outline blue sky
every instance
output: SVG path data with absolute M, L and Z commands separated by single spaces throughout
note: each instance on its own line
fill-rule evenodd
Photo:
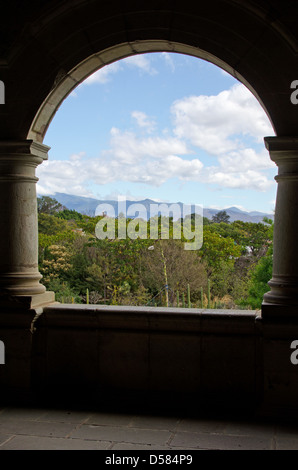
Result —
M 149 198 L 159 201 L 195 204 L 221 209 L 233 206 L 250 211 L 273 212 L 276 190 L 275 180 L 276 168 L 264 146 L 263 137 L 275 134 L 266 113 L 246 87 L 218 67 L 205 61 L 189 56 L 171 53 L 152 53 L 138 55 L 113 63 L 97 71 L 75 89 L 62 104 L 49 127 L 44 143 L 50 146 L 49 160 L 38 168 L 38 194 L 53 195 L 58 192 L 105 199 L 116 199 L 121 196 L 133 200 Z

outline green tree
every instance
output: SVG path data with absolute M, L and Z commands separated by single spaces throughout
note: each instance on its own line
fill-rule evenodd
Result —
M 179 240 L 159 240 L 154 243 L 152 250 L 144 249 L 141 259 L 141 276 L 142 284 L 151 292 L 152 297 L 164 288 L 167 282 L 174 301 L 173 293 L 179 291 L 180 294 L 184 293 L 187 294 L 187 287 L 189 283 L 191 294 L 191 301 L 195 302 L 200 298 L 201 286 L 206 290 L 207 284 L 207 278 L 206 267 L 195 251 L 184 250 L 184 244 Z
M 78 220 L 77 219 L 77 223 L 78 227 L 82 228 L 84 232 L 95 237 L 95 230 L 96 224 L 104 217 L 100 216 L 93 217 L 86 215 L 82 215 L 82 219 Z
M 80 213 L 74 210 L 64 209 L 58 212 L 54 212 L 56 213 L 52 214 L 59 218 L 70 221 L 75 221 L 80 222 L 84 220 L 84 216 Z
M 42 196 L 38 198 L 37 199 L 38 213 L 48 214 L 52 215 L 66 208 L 61 204 L 56 200 L 55 199 L 48 196 Z
M 207 263 L 209 275 L 212 271 L 221 269 L 222 263 L 226 263 L 233 266 L 236 258 L 238 258 L 241 254 L 241 248 L 237 245 L 233 239 L 228 237 L 226 239 L 217 233 L 212 231 L 211 226 L 206 226 L 204 230 L 203 239 L 203 243 L 202 247 L 199 251 L 199 255 Z
M 260 260 L 252 272 L 251 277 L 249 283 L 249 288 L 248 297 L 246 302 L 254 309 L 260 309 L 262 304 L 264 294 L 269 291 L 268 281 L 272 278 L 273 257 L 271 253 L 270 253 L 260 259 Z
M 212 217 L 212 222 L 215 223 L 219 223 L 223 222 L 225 223 L 229 223 L 230 216 L 228 215 L 226 211 L 222 210 L 224 211 L 220 211 Z
M 39 233 L 49 235 L 56 235 L 62 232 L 69 230 L 69 227 L 66 221 L 53 216 L 46 213 L 39 213 L 38 216 L 38 227 Z
M 271 237 L 271 228 L 270 224 L 245 222 L 241 221 L 236 221 L 230 224 L 224 222 L 213 224 L 207 228 L 212 232 L 217 233 L 222 237 L 233 239 L 236 244 L 241 247 L 242 253 L 244 255 L 249 253 L 255 257 L 262 256 L 266 253 Z
M 233 232 L 232 236 L 237 243 L 245 248 L 251 255 L 256 257 L 263 256 L 266 252 L 272 238 L 271 235 L 271 226 L 267 224 L 261 223 L 254 223 L 248 222 L 236 221 L 232 224 Z
M 272 219 L 263 219 L 268 224 L 269 228 L 269 238 L 271 242 L 265 256 L 261 257 L 255 266 L 251 271 L 251 273 L 249 281 L 249 285 L 247 302 L 252 308 L 256 309 L 260 309 L 262 304 L 264 294 L 269 291 L 268 281 L 272 278 L 273 264 L 273 233 L 274 225 Z
M 82 301 L 80 296 L 76 290 L 70 287 L 70 286 L 67 281 L 63 280 L 62 280 L 58 277 L 56 277 L 51 279 L 48 283 L 47 287 L 49 291 L 51 291 L 55 292 L 55 297 L 56 301 L 66 303 L 81 303 Z

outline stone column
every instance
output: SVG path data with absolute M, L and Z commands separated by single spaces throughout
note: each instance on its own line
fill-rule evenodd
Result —
M 274 224 L 273 267 L 273 275 L 269 283 L 271 290 L 264 295 L 264 300 L 262 308 L 262 317 L 296 316 L 298 321 L 298 205 L 298 137 L 268 137 L 264 139 L 266 147 L 269 151 L 271 159 L 275 162 L 278 167 L 278 176 L 275 178 L 278 184 Z
M 16 142 L 0 142 L 0 232 L 1 236 L 0 247 L 0 307 L 21 306 L 25 308 L 34 308 L 54 301 L 54 294 L 46 291 L 45 287 L 39 282 L 42 277 L 38 270 L 38 231 L 36 185 L 38 179 L 35 175 L 35 170 L 37 166 L 47 159 L 48 146 L 28 140 Z

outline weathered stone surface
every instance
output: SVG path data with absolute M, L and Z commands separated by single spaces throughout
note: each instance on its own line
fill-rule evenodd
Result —
M 55 0 L 40 2 L 18 2 L 16 16 L 15 1 L 7 2 L 1 8 L 0 82 L 1 88 L 0 111 L 0 339 L 5 345 L 5 365 L 0 365 L 1 392 L 7 397 L 48 396 L 59 400 L 83 394 L 101 399 L 103 392 L 116 395 L 121 402 L 123 394 L 153 407 L 162 399 L 181 405 L 181 396 L 192 396 L 193 402 L 222 406 L 237 402 L 248 410 L 266 410 L 270 414 L 298 411 L 296 398 L 298 391 L 296 365 L 290 362 L 290 340 L 297 340 L 298 270 L 297 232 L 298 192 L 298 105 L 292 98 L 292 83 L 298 80 L 298 3 L 293 2 L 285 8 L 285 1 L 217 0 L 183 3 L 161 0 L 143 2 L 112 0 L 108 2 Z M 251 312 L 166 310 L 152 309 L 77 307 L 55 306 L 53 293 L 47 293 L 40 283 L 37 254 L 36 167 L 46 159 L 48 149 L 43 142 L 48 126 L 63 100 L 84 78 L 102 66 L 131 55 L 156 51 L 179 52 L 205 59 L 223 68 L 246 85 L 261 103 L 272 122 L 276 135 L 266 139 L 267 149 L 279 168 L 274 243 L 274 272 L 260 317 Z M 239 445 L 268 446 L 268 441 L 253 441 L 239 439 Z M 215 445 L 225 446 L 229 440 L 226 436 Z

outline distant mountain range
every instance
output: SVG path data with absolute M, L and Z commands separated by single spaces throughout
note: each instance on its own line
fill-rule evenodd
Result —
M 263 218 L 266 217 L 273 220 L 274 218 L 274 214 L 270 214 L 256 211 L 247 212 L 239 209 L 235 207 L 229 207 L 231 208 L 224 209 L 229 216 L 230 217 L 229 221 L 232 222 L 239 220 L 245 222 L 251 222 L 256 223 L 263 222 Z M 220 211 L 216 209 L 203 208 L 203 213 L 204 217 L 206 217 L 211 220 L 213 216 Z
M 122 207 L 118 207 L 118 201 L 110 200 L 99 200 L 91 198 L 72 195 L 61 193 L 55 193 L 52 197 L 65 207 L 71 210 L 75 210 L 80 213 L 85 214 L 90 216 L 99 215 L 106 211 L 108 216 L 118 216 L 118 208 L 119 212 L 123 211 Z M 246 212 L 235 207 L 232 207 L 224 209 L 230 218 L 229 221 L 232 222 L 236 220 L 255 223 L 262 222 L 264 217 L 267 217 L 273 219 L 275 215 L 256 211 Z M 154 205 L 158 205 L 162 204 L 149 199 L 137 201 L 126 201 L 126 214 L 134 218 L 135 214 L 136 206 L 130 207 L 133 205 L 138 204 L 143 206 L 143 211 L 140 210 L 139 217 L 146 219 L 157 214 L 154 210 Z M 190 206 L 188 206 L 189 212 L 186 211 L 187 207 L 180 202 L 172 204 L 177 204 L 177 212 L 174 211 L 174 219 L 183 216 L 192 211 Z M 219 209 L 203 208 L 203 216 L 211 220 L 213 216 L 219 212 Z M 161 209 L 161 215 L 169 215 L 162 210 Z M 166 206 L 172 205 L 171 203 L 167 203 Z M 102 206 L 98 208 L 99 204 Z

